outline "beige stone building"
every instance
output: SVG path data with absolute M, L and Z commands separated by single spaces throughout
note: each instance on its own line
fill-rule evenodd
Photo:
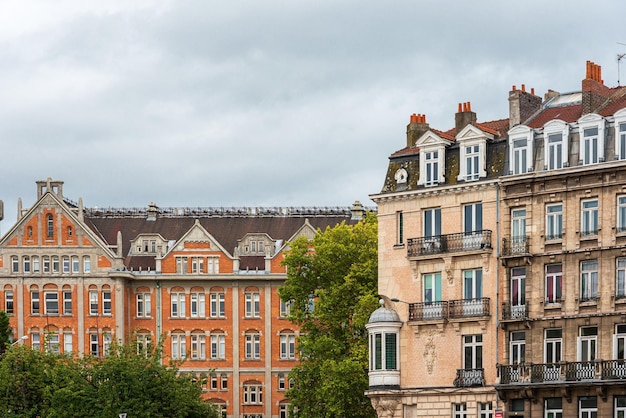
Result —
M 413 115 L 407 130 L 407 146 L 391 155 L 383 190 L 372 197 L 379 207 L 379 291 L 384 304 L 370 319 L 370 397 L 380 417 L 450 416 L 455 418 L 476 417 L 626 417 L 626 155 L 626 88 L 610 88 L 603 85 L 599 66 L 589 62 L 581 90 L 563 95 L 550 90 L 544 98 L 515 87 L 509 92 L 509 118 L 480 124 L 468 103 L 459 105 L 454 130 L 440 131 L 430 128 L 423 115 Z

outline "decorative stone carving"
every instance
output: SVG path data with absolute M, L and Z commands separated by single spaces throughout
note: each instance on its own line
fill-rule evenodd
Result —
M 400 401 L 399 397 L 374 397 L 371 401 L 372 405 L 377 413 L 378 417 L 385 417 L 392 418 L 395 410 Z
M 435 362 L 437 358 L 437 351 L 436 346 L 434 342 L 434 337 L 437 331 L 430 330 L 426 336 L 426 340 L 424 346 L 423 356 L 425 361 L 427 372 L 430 376 L 433 374 Z

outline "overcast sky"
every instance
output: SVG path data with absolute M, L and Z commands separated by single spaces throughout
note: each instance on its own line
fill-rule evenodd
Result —
M 355 199 L 372 206 L 369 195 L 381 191 L 389 155 L 406 144 L 406 126 L 412 113 L 424 113 L 431 127 L 444 130 L 453 127 L 458 102 L 471 102 L 480 122 L 508 117 L 508 93 L 512 85 L 534 87 L 541 96 L 549 89 L 565 92 L 579 89 L 588 59 L 602 66 L 602 76 L 608 86 L 617 86 L 617 53 L 626 53 L 625 1 L 446 1 L 435 0 L 197 1 L 3 1 L 0 8 L 0 136 L 3 146 L 0 167 L 0 197 L 5 203 L 5 219 L 0 225 L 3 234 L 15 223 L 18 196 L 28 208 L 36 199 L 35 181 L 51 178 L 64 181 L 64 195 L 89 207 L 144 207 L 152 201 L 161 206 L 349 206 Z M 622 65 L 622 80 L 626 85 L 626 58 Z

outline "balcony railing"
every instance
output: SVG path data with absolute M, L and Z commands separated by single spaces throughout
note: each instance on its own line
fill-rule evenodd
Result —
M 596 380 L 626 380 L 626 360 L 599 360 L 595 361 L 569 362 L 535 364 L 525 363 L 527 364 L 504 365 L 499 365 L 500 380 L 500 384 L 526 384 L 581 381 Z
M 409 304 L 409 321 L 424 321 L 446 319 L 464 318 L 482 316 L 490 316 L 490 311 L 489 306 L 490 302 L 490 298 L 478 298 L 476 299 L 468 299 L 421 303 L 413 303 Z
M 502 320 L 515 320 L 517 319 L 522 320 L 528 318 L 528 303 L 520 304 L 513 304 L 510 302 L 504 302 L 502 305 Z
M 509 256 L 522 255 L 529 254 L 529 246 L 530 240 L 529 236 L 517 236 L 515 237 L 503 238 L 502 253 L 503 256 Z
M 484 369 L 480 368 L 481 369 L 457 369 L 456 377 L 453 383 L 455 387 L 468 387 L 485 386 Z
M 415 257 L 436 254 L 450 253 L 486 249 L 491 249 L 491 230 L 481 230 L 468 233 L 461 233 L 438 235 L 429 237 L 411 238 L 407 240 L 407 251 L 408 257 Z

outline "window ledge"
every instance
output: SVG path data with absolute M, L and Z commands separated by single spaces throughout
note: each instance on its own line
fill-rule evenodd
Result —
M 399 243 L 393 245 L 394 250 L 395 249 L 400 249 L 405 248 L 405 244 L 404 243 L 398 244 Z

